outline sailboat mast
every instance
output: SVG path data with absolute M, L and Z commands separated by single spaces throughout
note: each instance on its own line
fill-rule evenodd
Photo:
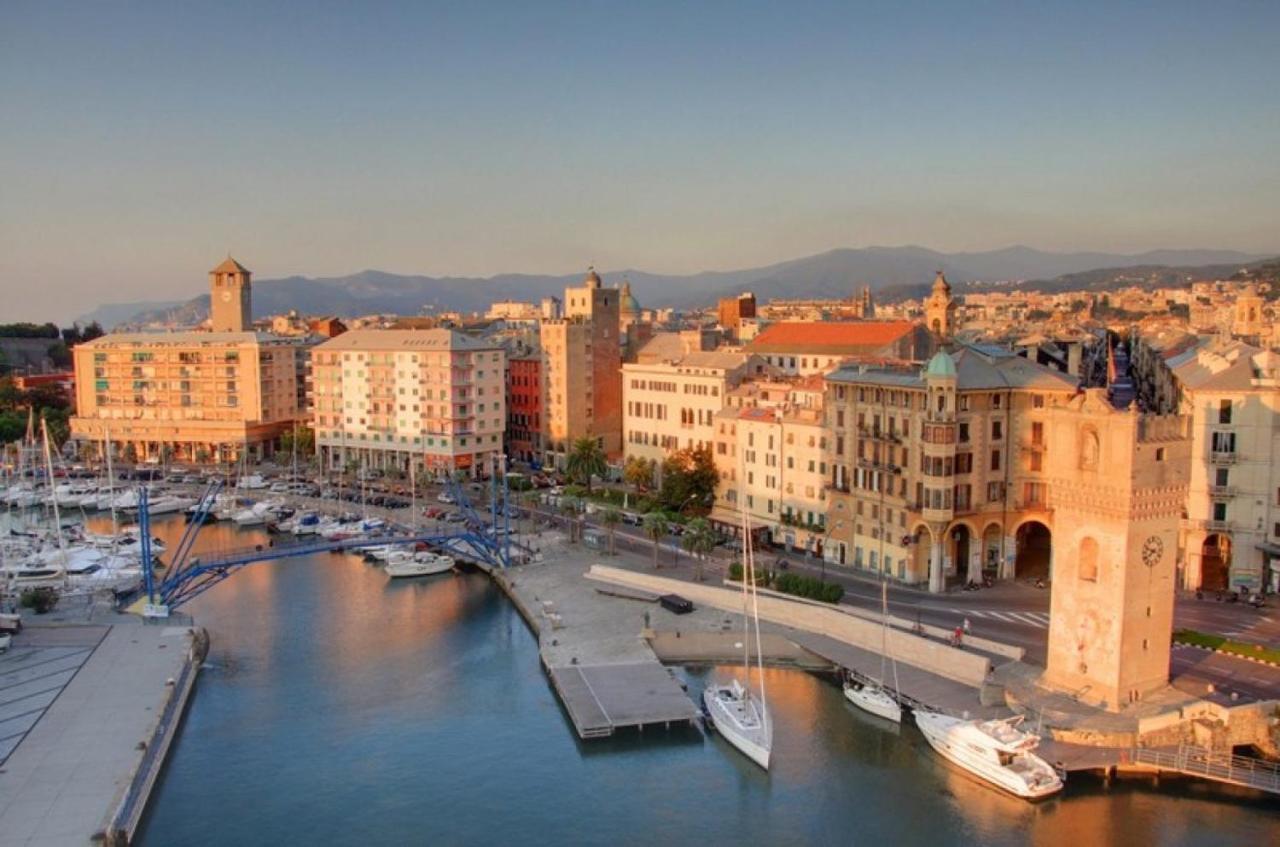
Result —
M 43 438 L 43 449 L 51 495 L 54 520 L 54 526 L 60 554 L 61 562 L 62 578 L 66 579 L 67 557 L 67 552 L 60 519 L 60 513 L 55 485 L 51 450 L 46 420 L 42 416 L 41 423 L 41 430 Z

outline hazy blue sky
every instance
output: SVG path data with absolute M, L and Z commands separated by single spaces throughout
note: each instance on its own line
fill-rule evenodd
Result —
M 204 289 L 206 271 L 230 250 L 260 276 L 340 274 L 366 268 L 435 274 L 577 271 L 587 264 L 671 272 L 751 266 L 843 246 L 916 243 L 944 250 L 997 248 L 1019 242 L 1048 249 L 1138 250 L 1180 246 L 1280 250 L 1280 2 L 1026 3 L 479 3 L 6 3 L 0 11 L 0 319 L 70 317 L 102 301 L 187 297 Z

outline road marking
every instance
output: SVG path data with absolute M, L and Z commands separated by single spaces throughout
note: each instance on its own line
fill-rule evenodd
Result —
M 1016 618 L 1021 621 L 1029 624 L 1038 628 L 1047 628 L 1047 623 L 1038 619 L 1029 613 L 1010 613 Z
M 1005 613 L 992 611 L 988 614 L 998 619 L 1007 622 L 1017 622 L 1017 620 L 1013 618 L 1010 613 Z

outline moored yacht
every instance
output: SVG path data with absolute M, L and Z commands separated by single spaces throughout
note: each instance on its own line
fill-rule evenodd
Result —
M 390 578 L 402 578 L 424 576 L 443 573 L 452 569 L 455 563 L 451 556 L 433 554 L 428 551 L 422 551 L 407 555 L 399 553 L 394 553 L 387 563 L 384 570 Z
M 714 685 L 707 688 L 703 695 L 704 705 L 715 729 L 729 742 L 759 766 L 767 770 L 770 764 L 772 733 L 771 719 L 759 701 L 735 678 L 728 685 Z
M 1018 729 L 1021 717 L 999 720 L 978 721 L 955 718 L 941 713 L 917 711 L 915 717 L 916 723 L 930 746 L 950 762 L 991 784 L 1024 799 L 1033 800 L 1045 798 L 1062 790 L 1064 783 L 1057 771 L 1033 752 L 1039 744 L 1038 735 Z

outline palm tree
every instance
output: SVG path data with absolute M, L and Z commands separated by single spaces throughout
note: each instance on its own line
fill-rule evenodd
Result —
M 584 437 L 576 440 L 566 461 L 566 469 L 570 478 L 585 485 L 589 494 L 591 490 L 591 480 L 593 476 L 603 476 L 607 470 L 607 463 L 605 454 L 596 439 L 588 437 Z
M 626 460 L 623 470 L 623 480 L 632 485 L 639 491 L 643 491 L 651 486 L 653 477 L 653 468 L 648 461 L 640 457 L 634 456 Z
M 616 526 L 622 521 L 622 514 L 617 508 L 609 507 L 600 515 L 600 522 L 606 529 L 608 533 L 609 547 L 609 555 L 615 555 L 615 534 Z
M 686 524 L 681 543 L 684 549 L 694 554 L 697 565 L 697 572 L 696 577 L 699 582 L 704 580 L 703 567 L 705 558 L 714 548 L 717 542 L 717 535 L 709 522 L 704 518 L 694 518 Z
M 643 520 L 643 530 L 646 536 L 653 541 L 653 561 L 655 569 L 659 569 L 659 543 L 670 531 L 669 521 L 665 513 L 658 511 L 645 514 Z

